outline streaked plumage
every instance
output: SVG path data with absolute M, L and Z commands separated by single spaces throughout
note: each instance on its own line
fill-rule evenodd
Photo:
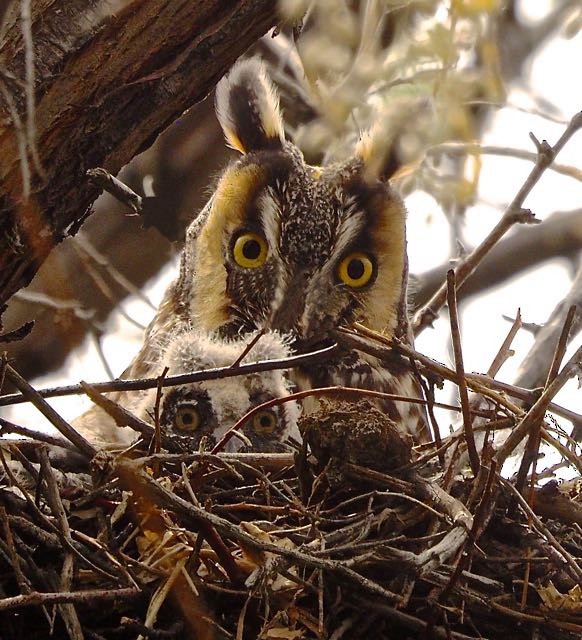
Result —
M 216 93 L 217 115 L 229 143 L 243 155 L 224 171 L 208 204 L 188 229 L 179 276 L 167 293 L 157 315 L 147 331 L 143 348 L 126 373 L 130 378 L 151 374 L 151 366 L 163 356 L 158 346 L 168 335 L 187 326 L 215 334 L 224 340 L 263 328 L 294 333 L 297 351 L 327 341 L 329 330 L 358 321 L 388 337 L 409 338 L 407 310 L 407 266 L 404 204 L 382 175 L 384 154 L 380 129 L 363 136 L 352 157 L 342 163 L 324 167 L 307 166 L 299 149 L 285 138 L 277 95 L 260 61 L 248 60 L 238 63 L 218 85 Z M 418 397 L 419 385 L 405 362 L 383 363 L 362 353 L 345 350 L 331 362 L 296 372 L 296 383 L 302 388 L 340 384 Z M 378 401 L 378 405 L 419 441 L 426 440 L 424 413 L 418 406 L 404 402 Z

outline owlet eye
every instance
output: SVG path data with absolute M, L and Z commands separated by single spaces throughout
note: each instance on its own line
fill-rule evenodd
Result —
M 262 435 L 272 434 L 277 429 L 278 418 L 276 413 L 271 410 L 264 410 L 255 414 L 252 419 L 252 427 L 255 433 Z
M 260 267 L 265 263 L 268 255 L 268 248 L 265 239 L 261 236 L 252 232 L 243 232 L 236 239 L 233 246 L 233 258 L 238 265 L 244 268 L 252 269 Z
M 201 416 L 196 406 L 192 404 L 183 404 L 177 408 L 173 421 L 174 428 L 183 432 L 193 432 L 197 430 L 201 424 Z
M 360 288 L 369 283 L 373 276 L 375 271 L 374 264 L 369 256 L 361 252 L 356 252 L 348 255 L 339 263 L 337 270 L 337 275 L 341 282 L 354 289 Z

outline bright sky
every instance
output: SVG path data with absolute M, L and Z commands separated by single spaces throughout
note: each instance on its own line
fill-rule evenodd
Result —
M 466 371 L 485 372 L 510 327 L 502 315 L 514 317 L 519 306 L 525 322 L 543 323 L 553 308 L 566 294 L 571 284 L 572 266 L 561 260 L 521 274 L 502 286 L 471 300 L 462 310 L 462 336 Z M 529 78 L 524 79 L 524 87 L 510 87 L 509 105 L 527 109 L 538 108 L 527 94 L 527 86 L 533 86 L 538 95 L 554 104 L 565 123 L 582 105 L 579 83 L 574 79 L 573 62 L 582 58 L 582 32 L 570 40 L 555 38 L 532 62 Z M 468 244 L 477 244 L 499 220 L 500 209 L 513 198 L 532 166 L 529 162 L 484 155 L 480 187 L 482 201 L 489 204 L 479 204 L 468 211 L 465 235 Z M 408 235 L 411 272 L 421 273 L 443 262 L 448 256 L 449 231 L 442 214 L 432 199 L 425 194 L 415 193 L 406 200 L 409 211 Z M 483 142 L 534 150 L 528 135 L 531 130 L 539 139 L 546 138 L 552 145 L 566 126 L 510 107 L 499 111 L 492 120 Z M 555 211 L 579 208 L 582 202 L 582 183 L 548 170 L 525 204 L 542 220 Z M 33 381 L 37 388 L 77 382 L 81 379 L 97 382 L 108 378 L 96 354 L 95 347 L 90 340 L 69 357 L 61 372 Z M 140 332 L 117 313 L 111 319 L 111 331 L 104 341 L 104 350 L 113 372 L 120 374 L 142 342 Z M 445 314 L 431 330 L 425 330 L 417 342 L 417 348 L 437 360 L 451 365 L 448 320 Z M 498 377 L 511 383 L 518 366 L 534 339 L 523 330 L 514 341 L 515 357 L 505 364 Z M 33 408 L 22 406 L 10 411 L 10 420 L 39 429 L 44 420 Z M 167 285 L 174 277 L 176 267 L 172 264 L 156 281 L 149 284 L 146 293 L 155 304 L 159 303 Z M 559 162 L 581 168 L 582 132 L 560 153 Z M 73 418 L 89 404 L 86 399 L 70 398 L 51 401 L 65 418 Z M 582 394 L 572 380 L 555 401 L 582 413 Z M 125 311 L 146 325 L 153 311 L 133 297 L 123 304 Z M 529 10 L 544 10 L 545 1 L 524 3 Z M 449 419 L 446 414 L 440 414 L 441 430 L 447 432 Z M 568 358 L 580 343 L 579 335 L 567 353 Z M 443 401 L 452 400 L 450 388 L 444 394 Z

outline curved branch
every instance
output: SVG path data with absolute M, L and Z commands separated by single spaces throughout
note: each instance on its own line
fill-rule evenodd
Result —
M 519 228 L 519 233 L 515 233 L 499 242 L 483 260 L 474 276 L 468 280 L 459 293 L 458 298 L 464 300 L 489 288 L 499 284 L 525 270 L 549 259 L 557 257 L 569 257 L 582 250 L 582 208 L 568 212 L 557 212 L 538 225 L 530 225 Z M 444 281 L 451 264 L 447 262 L 416 277 L 417 287 L 414 293 L 414 307 L 418 308 L 424 305 Z

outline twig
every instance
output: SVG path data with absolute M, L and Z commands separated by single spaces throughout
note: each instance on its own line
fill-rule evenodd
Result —
M 582 248 L 582 235 L 580 231 L 582 223 L 582 209 L 578 208 L 572 210 L 555 212 L 545 218 L 542 225 L 530 225 L 519 233 L 508 235 L 501 239 L 484 258 L 471 278 L 465 282 L 459 295 L 465 300 L 501 283 L 521 272 L 553 258 L 575 256 Z M 412 301 L 416 309 L 422 307 L 441 285 L 451 264 L 449 259 L 436 267 L 416 275 L 417 284 Z M 468 252 L 472 251 L 474 247 L 469 247 Z
M 0 418 L 0 437 L 4 436 L 7 433 L 12 433 L 26 437 L 35 442 L 45 443 L 50 445 L 60 447 L 67 450 L 74 451 L 78 450 L 67 440 L 47 434 L 42 432 L 17 425 L 2 418 Z
M 266 371 L 279 370 L 314 364 L 324 361 L 335 353 L 338 348 L 336 344 L 319 350 L 308 353 L 275 360 L 271 360 L 241 365 L 237 368 L 227 367 L 216 368 L 175 376 L 169 376 L 162 381 L 163 388 L 204 381 L 222 379 Z M 158 377 L 133 380 L 119 380 L 89 384 L 96 392 L 126 391 L 138 391 L 157 388 L 159 381 Z M 82 385 L 78 384 L 51 388 L 35 391 L 42 398 L 48 398 L 82 394 L 86 392 Z M 8 406 L 31 401 L 29 397 L 20 393 L 0 396 L 0 406 Z
M 582 112 L 578 112 L 570 121 L 565 131 L 552 148 L 546 141 L 539 143 L 532 133 L 530 136 L 534 142 L 537 152 L 536 162 L 531 172 L 497 224 L 477 248 L 466 257 L 461 259 L 455 267 L 456 287 L 460 288 L 468 277 L 472 274 L 483 258 L 514 224 L 521 223 L 534 223 L 538 221 L 531 211 L 523 209 L 524 200 L 563 147 L 582 126 Z M 439 289 L 423 307 L 415 313 L 411 326 L 415 335 L 421 332 L 436 316 L 446 301 L 447 288 L 445 283 Z
M 211 525 L 204 520 L 198 520 L 199 532 L 206 540 L 211 547 L 215 552 L 220 560 L 221 564 L 232 583 L 236 584 L 240 582 L 242 575 L 228 548 L 222 539 Z M 186 467 L 182 464 L 182 480 L 193 504 L 197 504 L 197 500 L 191 487 L 186 471 Z
M 165 367 L 158 379 L 158 384 L 156 388 L 156 394 L 154 406 L 154 430 L 153 449 L 154 453 L 160 453 L 162 435 L 161 424 L 161 414 L 160 410 L 163 393 L 162 383 L 167 374 L 169 367 Z M 157 468 L 156 470 L 156 476 L 157 474 Z
M 50 605 L 64 603 L 73 603 L 90 604 L 95 601 L 127 600 L 141 596 L 141 590 L 131 587 L 130 588 L 108 589 L 99 589 L 74 592 L 43 593 L 35 592 L 26 595 L 22 595 L 0 599 L 0 611 L 29 606 L 46 605 Z
M 487 476 L 485 487 L 482 493 L 481 499 L 476 510 L 469 537 L 467 541 L 459 551 L 457 562 L 451 575 L 447 583 L 438 598 L 440 604 L 446 604 L 448 599 L 454 588 L 456 583 L 464 572 L 471 558 L 471 553 L 474 549 L 480 536 L 484 529 L 487 521 L 491 517 L 495 503 L 493 488 L 493 483 L 495 476 L 495 466 L 493 463 L 490 468 L 486 470 Z M 480 481 L 476 477 L 475 486 Z M 467 550 L 468 544 L 471 544 L 471 548 Z M 483 465 L 480 469 L 485 469 Z
M 443 153 L 454 156 L 465 155 L 481 155 L 481 154 L 502 156 L 526 160 L 534 162 L 537 161 L 537 154 L 533 152 L 522 149 L 492 145 L 484 145 L 473 142 L 465 142 L 451 141 L 438 144 L 428 148 L 426 151 L 426 157 L 433 156 Z M 551 163 L 550 170 L 565 176 L 569 177 L 582 182 L 582 171 L 576 167 L 555 163 Z
M 150 455 L 138 458 L 135 462 L 146 466 L 152 465 L 157 462 L 162 463 L 182 463 L 189 464 L 193 462 L 202 463 L 209 462 L 224 466 L 224 462 L 234 464 L 239 463 L 247 468 L 250 466 L 256 466 L 269 471 L 279 471 L 294 464 L 294 457 L 292 453 L 224 453 L 217 455 L 205 452 L 189 452 L 180 454 L 168 453 L 162 453 Z
M 102 338 L 102 332 L 97 330 L 93 325 L 89 324 L 88 331 L 91 337 L 99 359 L 107 376 L 111 380 L 115 379 L 115 376 L 107 359 L 105 353 L 103 349 Z
M 71 246 L 77 253 L 86 271 L 99 291 L 103 294 L 103 296 L 114 304 L 118 304 L 118 297 L 110 285 L 100 272 L 98 268 L 92 263 L 91 257 L 79 243 L 73 243 Z M 144 331 L 145 327 L 136 320 L 124 309 L 123 305 L 118 305 L 117 310 L 120 315 L 131 324 Z
M 115 282 L 119 284 L 129 293 L 135 296 L 141 300 L 152 309 L 156 310 L 156 307 L 143 291 L 133 283 L 111 263 L 109 259 L 99 252 L 84 233 L 81 230 L 74 238 L 75 244 L 83 249 L 86 255 L 105 270 Z
M 560 336 L 552 359 L 545 386 L 548 386 L 555 379 L 558 374 L 561 363 L 565 355 L 574 323 L 577 311 L 576 305 L 572 305 L 568 310 Z
M 582 365 L 582 346 L 573 355 L 552 382 L 544 390 L 537 401 L 527 413 L 501 446 L 494 456 L 499 468 L 516 447 L 536 423 L 541 420 L 551 400 L 571 377 L 577 373 Z
M 103 409 L 115 422 L 120 427 L 129 427 L 144 437 L 145 440 L 151 440 L 154 436 L 154 428 L 149 424 L 136 416 L 119 404 L 103 395 L 96 390 L 94 386 L 81 380 L 80 385 L 88 396 L 95 404 Z
M 507 359 L 513 355 L 511 348 L 512 342 L 522 326 L 522 321 L 520 309 L 518 309 L 516 316 L 508 333 L 487 372 L 487 375 L 493 378 L 497 375 L 501 366 L 505 363 Z
M 143 199 L 129 187 L 121 181 L 112 175 L 105 169 L 98 167 L 86 170 L 86 174 L 93 183 L 109 193 L 120 202 L 129 208 L 133 210 L 135 214 L 141 215 L 143 212 Z
M 529 467 L 533 463 L 535 467 L 535 461 L 538 455 L 541 439 L 542 419 L 533 423 L 532 428 L 529 433 L 527 444 L 518 471 L 515 485 L 517 490 L 523 495 L 527 478 L 527 474 Z M 564 357 L 568 343 L 568 337 L 573 324 L 576 307 L 574 306 L 570 308 L 555 350 L 547 377 L 545 389 L 554 381 L 558 373 L 561 362 Z M 532 488 L 535 483 L 535 470 L 532 474 Z
M 71 588 L 74 570 L 74 554 L 79 557 L 90 566 L 98 568 L 77 549 L 71 535 L 71 530 L 50 463 L 46 447 L 41 447 L 39 451 L 40 463 L 47 489 L 46 494 L 47 501 L 58 524 L 58 529 L 68 550 L 65 554 L 61 576 L 60 585 L 61 590 L 66 592 Z M 75 639 L 82 640 L 83 636 L 80 622 L 74 606 L 70 604 L 62 603 L 59 608 L 70 637 Z
M 32 591 L 30 582 L 23 573 L 21 566 L 21 562 L 15 546 L 8 515 L 4 507 L 0 505 L 0 520 L 2 524 L 4 539 L 8 548 L 10 563 L 19 588 L 21 592 L 24 591 L 27 595 Z
M 248 354 L 251 350 L 257 343 L 264 334 L 264 330 L 261 330 L 254 336 L 244 348 L 233 364 L 230 366 L 233 368 L 237 368 Z
M 456 299 L 455 272 L 451 268 L 447 275 L 447 300 L 449 311 L 450 323 L 457 379 L 456 381 L 458 385 L 463 418 L 464 432 L 465 439 L 469 455 L 470 463 L 473 474 L 476 477 L 479 471 L 480 465 L 480 461 L 476 446 L 472 425 L 472 419 L 469 402 L 467 386 L 464 369 Z
M 497 601 L 502 597 L 490 599 L 490 606 L 495 610 L 501 613 L 517 620 L 521 624 L 528 622 L 537 625 L 542 625 L 547 624 L 550 628 L 561 629 L 574 633 L 578 635 L 582 634 L 582 625 L 576 624 L 558 619 L 554 619 L 550 618 L 546 615 L 536 615 L 525 613 L 520 611 L 516 611 L 510 607 L 502 605 Z
M 6 378 L 21 392 L 23 396 L 35 406 L 61 433 L 66 438 L 74 444 L 81 453 L 92 459 L 96 453 L 96 448 L 79 433 L 53 409 L 39 393 L 15 370 L 8 364 L 6 367 Z

